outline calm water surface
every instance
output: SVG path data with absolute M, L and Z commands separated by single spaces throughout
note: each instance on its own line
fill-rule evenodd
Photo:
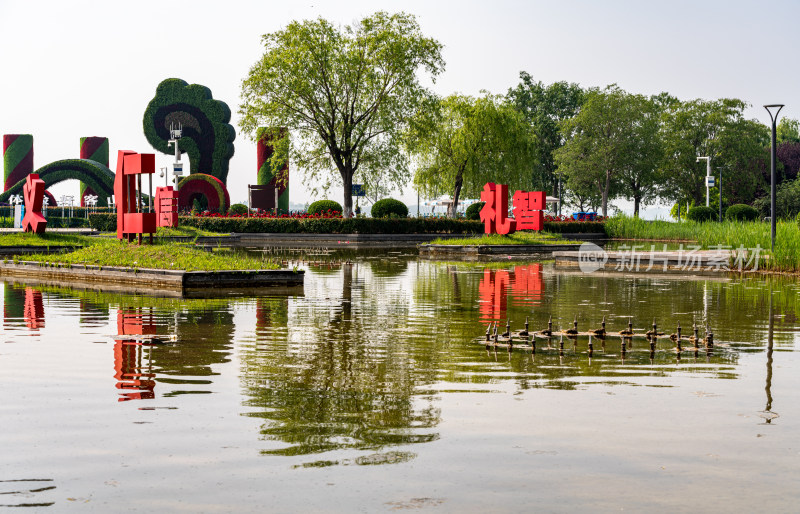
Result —
M 800 494 L 800 363 L 797 350 L 800 287 L 793 281 L 584 274 L 556 271 L 547 263 L 477 265 L 421 261 L 398 253 L 388 255 L 308 255 L 304 295 L 183 301 L 4 282 L 2 332 L 0 340 L 0 504 L 44 511 L 147 512 L 425 511 L 440 512 L 598 511 L 797 511 Z M 679 360 L 669 341 L 661 340 L 652 359 L 647 342 L 638 339 L 622 358 L 619 340 L 595 341 L 593 358 L 587 355 L 587 340 L 566 341 L 565 350 L 490 351 L 474 341 L 493 320 L 520 329 L 527 315 L 533 328 L 543 329 L 552 315 L 555 327 L 597 328 L 604 315 L 611 330 L 623 329 L 632 315 L 635 328 L 648 329 L 654 319 L 669 334 L 679 322 L 687 333 L 693 322 L 712 327 L 718 346 L 712 355 L 684 351 Z

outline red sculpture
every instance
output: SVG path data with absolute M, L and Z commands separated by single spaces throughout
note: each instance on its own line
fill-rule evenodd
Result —
M 508 218 L 508 186 L 503 184 L 486 183 L 481 194 L 481 199 L 485 204 L 480 213 L 480 219 L 485 223 L 485 234 L 499 233 L 504 235 L 513 233 L 517 230 L 534 230 L 538 231 L 544 228 L 544 210 L 546 206 L 546 193 L 541 191 L 531 192 L 517 190 L 513 196 L 513 210 L 514 218 Z
M 157 220 L 157 226 L 162 227 L 178 227 L 178 192 L 175 191 L 171 185 L 166 187 L 158 187 L 156 191 L 155 200 L 155 209 Z
M 486 183 L 481 194 L 481 199 L 485 204 L 480 213 L 480 218 L 485 224 L 485 233 L 489 234 L 496 233 L 507 235 L 515 232 L 516 228 L 516 223 L 514 219 L 508 218 L 508 186 L 504 184 Z
M 141 175 L 146 174 L 153 174 L 155 170 L 155 154 L 140 154 L 131 151 L 119 150 L 118 156 L 114 187 L 117 209 L 117 238 L 132 241 L 137 236 L 141 245 L 143 233 L 149 233 L 151 244 L 153 235 L 156 230 L 156 214 L 152 212 L 141 212 Z
M 42 234 L 45 232 L 47 221 L 41 213 L 45 191 L 45 185 L 44 181 L 40 179 L 38 174 L 31 174 L 26 177 L 26 182 L 23 188 L 24 197 L 25 213 L 22 223 L 23 232 L 33 232 L 37 234 Z
M 516 191 L 513 196 L 513 212 L 516 223 L 517 230 L 533 230 L 538 231 L 544 229 L 544 218 L 543 211 L 545 207 L 546 196 L 544 192 L 540 191 L 534 192 Z

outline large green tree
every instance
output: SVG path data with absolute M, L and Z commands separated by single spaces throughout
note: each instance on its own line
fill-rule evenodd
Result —
M 608 202 L 621 192 L 634 200 L 637 210 L 640 203 L 648 201 L 655 194 L 653 186 L 656 180 L 654 173 L 660 149 L 657 136 L 658 130 L 657 107 L 654 102 L 640 95 L 631 95 L 613 84 L 602 90 L 593 90 L 587 93 L 587 99 L 577 115 L 560 125 L 567 138 L 564 146 L 554 152 L 559 173 L 565 177 L 568 188 L 585 192 L 590 183 L 600 197 L 601 208 L 604 216 L 608 216 Z
M 514 188 L 529 189 L 531 170 L 536 161 L 536 139 L 529 125 L 521 114 L 499 96 L 486 95 L 478 98 L 456 94 L 434 102 L 412 119 L 407 140 L 408 149 L 417 159 L 417 168 L 414 179 L 417 189 L 430 198 L 445 193 L 452 195 L 453 200 L 448 209 L 448 215 L 455 216 L 461 195 L 477 197 L 486 182 L 504 183 Z
M 763 177 L 760 171 L 759 160 L 763 160 L 768 139 L 767 127 L 759 122 L 745 118 L 743 113 L 748 103 L 737 99 L 722 99 L 709 101 L 699 99 L 685 102 L 677 102 L 665 109 L 661 135 L 664 146 L 664 157 L 660 169 L 666 179 L 661 196 L 681 203 L 687 201 L 696 205 L 705 204 L 706 189 L 705 184 L 706 162 L 697 162 L 697 156 L 711 156 L 712 175 L 721 167 L 723 171 L 723 191 L 730 201 L 737 203 L 751 203 L 763 186 Z
M 354 174 L 389 174 L 388 181 L 400 183 L 408 177 L 407 160 L 400 147 L 399 134 L 430 93 L 419 83 L 423 70 L 433 80 L 444 68 L 440 43 L 423 35 L 414 16 L 404 13 L 392 14 L 378 12 L 353 25 L 339 27 L 322 18 L 290 23 L 286 28 L 263 36 L 264 55 L 251 69 L 241 88 L 240 127 L 254 137 L 259 126 L 289 127 L 293 143 L 289 154 L 296 167 L 304 171 L 309 179 L 322 182 L 325 188 L 338 181 L 343 187 L 345 216 L 352 213 L 351 188 Z M 273 157 L 277 162 L 286 156 L 277 151 Z
M 553 152 L 564 144 L 564 137 L 560 126 L 561 122 L 576 115 L 585 100 L 585 92 L 578 84 L 562 81 L 547 85 L 533 79 L 529 73 L 522 71 L 520 75 L 520 83 L 508 91 L 507 98 L 518 111 L 522 113 L 533 129 L 538 141 L 538 155 L 531 175 L 531 189 L 546 190 L 551 194 L 561 194 L 557 190 L 558 178 L 556 174 L 556 165 Z

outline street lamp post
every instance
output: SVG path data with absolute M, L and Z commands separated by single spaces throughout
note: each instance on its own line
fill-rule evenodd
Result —
M 772 124 L 771 127 L 771 201 L 770 205 L 771 237 L 771 250 L 774 251 L 776 235 L 776 147 L 776 124 L 779 113 L 785 104 L 769 104 L 764 106 L 767 111 L 770 115 Z M 776 108 L 775 114 L 769 109 Z
M 722 205 L 722 167 L 720 167 L 719 170 L 720 177 L 718 186 L 719 188 L 719 222 L 721 223 L 723 218 Z
M 706 187 L 707 191 L 706 200 L 706 207 L 710 206 L 709 196 L 710 198 L 710 183 L 709 179 L 710 175 L 710 157 L 697 157 L 696 163 L 702 160 L 706 160 L 707 164 Z

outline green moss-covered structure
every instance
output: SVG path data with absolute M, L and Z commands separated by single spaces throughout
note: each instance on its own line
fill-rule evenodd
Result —
M 106 166 L 98 162 L 87 159 L 68 159 L 52 162 L 40 168 L 35 171 L 48 187 L 65 180 L 78 179 L 96 192 L 98 196 L 98 206 L 107 206 L 107 199 L 114 194 L 114 173 Z M 0 194 L 0 202 L 8 202 L 11 195 L 22 195 L 26 178 L 23 178 Z
M 109 168 L 109 141 L 107 137 L 100 137 L 92 136 L 90 137 L 80 137 L 80 159 L 89 159 L 97 162 Z M 81 181 L 80 190 L 80 203 L 81 207 L 85 207 L 84 197 L 87 195 L 100 195 L 93 189 Z
M 182 137 L 179 143 L 180 152 L 188 154 L 192 174 L 199 173 L 210 175 L 226 183 L 230 160 L 234 154 L 235 129 L 230 125 L 231 111 L 225 102 L 213 99 L 210 88 L 196 84 L 190 84 L 178 78 L 170 78 L 161 82 L 157 87 L 155 96 L 148 105 L 144 113 L 143 124 L 144 133 L 149 143 L 158 151 L 170 155 L 174 154 L 174 148 L 167 145 L 170 138 L 170 126 L 182 125 Z

